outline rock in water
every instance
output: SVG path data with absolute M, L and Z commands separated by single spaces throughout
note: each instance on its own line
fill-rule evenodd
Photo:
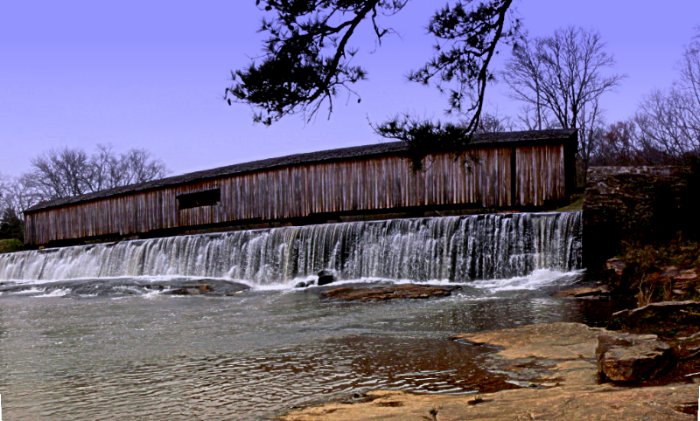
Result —
M 564 298 L 583 298 L 587 299 L 596 298 L 608 298 L 609 294 L 609 290 L 604 286 L 599 286 L 591 287 L 581 286 L 566 289 L 559 291 L 554 294 L 555 297 Z
M 656 335 L 645 335 L 622 333 L 608 333 L 599 335 L 596 356 L 599 373 L 602 379 L 606 379 L 613 382 L 632 383 L 655 379 L 672 365 L 673 359 L 672 348 L 664 342 L 660 341 Z
M 168 292 L 172 295 L 198 295 L 202 292 L 201 291 L 198 287 L 181 287 Z
M 349 301 L 382 301 L 394 299 L 424 299 L 434 297 L 442 297 L 449 296 L 457 286 L 438 286 L 407 284 L 398 285 L 369 287 L 362 286 L 360 287 L 339 287 L 327 290 L 321 293 L 321 297 Z
M 301 281 L 296 284 L 295 283 L 295 288 L 307 288 L 315 285 L 314 280 L 311 280 L 307 281 Z
M 336 279 L 335 275 L 332 271 L 328 270 L 322 270 L 316 275 L 318 275 L 318 279 L 317 284 L 320 286 L 326 285 L 334 282 Z

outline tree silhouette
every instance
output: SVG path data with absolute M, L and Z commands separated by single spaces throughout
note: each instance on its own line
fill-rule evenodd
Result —
M 260 30 L 267 34 L 262 59 L 232 73 L 233 84 L 226 89 L 225 97 L 229 104 L 239 102 L 250 104 L 256 109 L 253 120 L 269 125 L 287 115 L 302 114 L 308 121 L 325 106 L 329 116 L 333 111 L 333 101 L 342 90 L 361 99 L 352 86 L 367 77 L 367 70 L 352 61 L 359 49 L 351 42 L 362 22 L 369 22 L 378 43 L 391 31 L 382 20 L 402 11 L 411 0 L 256 0 L 265 15 Z M 477 2 L 470 0 L 450 1 L 430 17 L 427 30 L 435 39 L 435 54 L 421 67 L 411 72 L 408 77 L 411 81 L 434 86 L 448 97 L 449 110 L 465 117 L 464 127 L 459 130 L 459 140 L 454 139 L 452 126 L 433 125 L 433 132 L 439 132 L 441 138 L 462 142 L 477 130 L 487 83 L 494 77 L 488 69 L 499 42 L 513 40 L 517 34 L 520 21 L 505 19 L 513 0 L 488 0 Z M 430 124 L 409 119 L 395 119 L 374 128 L 380 135 L 411 141 L 427 132 L 416 129 Z

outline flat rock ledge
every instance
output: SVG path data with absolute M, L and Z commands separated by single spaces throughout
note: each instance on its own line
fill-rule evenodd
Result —
M 396 299 L 423 299 L 437 297 L 445 297 L 451 295 L 452 291 L 458 287 L 450 286 L 437 286 L 413 284 L 398 284 L 400 285 L 377 286 L 372 287 L 362 286 L 347 286 L 334 288 L 321 292 L 321 297 L 346 301 L 382 301 Z
M 556 292 L 553 296 L 560 298 L 587 299 L 605 299 L 609 298 L 610 292 L 606 286 L 579 286 L 565 289 Z
M 460 335 L 454 338 L 468 346 L 494 346 L 498 349 L 484 358 L 483 364 L 487 369 L 528 380 L 527 387 L 477 395 L 419 395 L 398 391 L 375 391 L 368 393 L 366 401 L 349 403 L 329 403 L 297 410 L 281 417 L 287 421 L 326 420 L 401 420 L 441 421 L 473 419 L 484 420 L 664 420 L 696 420 L 698 385 L 690 383 L 677 383 L 663 386 L 643 387 L 621 387 L 608 383 L 599 383 L 596 353 L 599 336 L 614 333 L 576 323 L 554 323 L 531 325 L 516 328 Z
M 669 338 L 684 335 L 691 335 L 700 331 L 700 301 L 666 301 L 653 303 L 634 309 L 619 311 L 613 314 L 607 328 L 613 330 L 622 330 L 634 333 L 652 333 Z

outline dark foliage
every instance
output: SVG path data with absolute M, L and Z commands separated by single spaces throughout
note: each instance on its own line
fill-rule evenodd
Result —
M 438 10 L 433 16 L 427 30 L 439 40 L 435 45 L 436 55 L 421 68 L 409 74 L 409 79 L 423 84 L 429 84 L 434 82 L 439 91 L 448 95 L 449 107 L 448 111 L 463 113 L 471 117 L 464 128 L 469 134 L 477 130 L 487 83 L 493 79 L 493 74 L 489 70 L 490 62 L 495 54 L 498 42 L 504 37 L 506 41 L 511 41 L 518 35 L 519 21 L 514 22 L 509 30 L 503 32 L 506 25 L 506 14 L 512 2 L 511 0 L 493 0 L 487 2 L 483 2 L 470 9 L 468 1 L 458 1 L 453 6 L 449 4 Z
M 277 0 L 258 0 L 257 4 L 270 16 L 262 22 L 261 31 L 268 35 L 262 60 L 232 73 L 233 85 L 226 89 L 226 101 L 248 103 L 256 109 L 254 120 L 268 125 L 289 114 L 303 114 L 307 119 L 313 117 L 326 102 L 329 114 L 333 111 L 333 99 L 343 90 L 360 99 L 350 86 L 366 78 L 367 71 L 362 67 L 351 62 L 358 50 L 350 45 L 352 37 L 362 22 L 369 21 L 379 43 L 390 30 L 379 23 L 380 16 L 389 16 L 401 11 L 410 0 L 317 0 L 313 1 Z M 436 37 L 435 56 L 419 69 L 409 74 L 409 79 L 424 84 L 433 84 L 449 97 L 449 111 L 468 114 L 468 120 L 461 132 L 469 134 L 477 130 L 486 86 L 493 77 L 488 69 L 500 39 L 516 37 L 519 24 L 517 20 L 506 31 L 506 14 L 513 0 L 486 0 L 473 5 L 471 0 L 460 0 L 450 2 L 435 12 L 428 25 L 428 32 Z M 436 135 L 431 142 L 436 143 L 446 138 L 453 140 L 454 130 L 449 127 L 427 127 L 425 122 L 393 120 L 375 128 L 378 133 L 401 140 L 422 139 L 432 131 Z M 469 137 L 464 135 L 460 141 L 465 144 Z
M 2 216 L 0 219 L 0 239 L 15 239 L 23 241 L 24 233 L 24 227 L 23 222 L 12 208 L 6 208 L 3 212 Z
M 673 299 L 672 294 L 674 288 L 672 278 L 663 274 L 666 269 L 673 267 L 681 269 L 694 269 L 700 271 L 700 258 L 698 254 L 700 250 L 700 244 L 690 241 L 673 241 L 653 245 L 635 242 L 626 243 L 620 257 L 626 266 L 620 276 L 615 276 L 609 272 L 607 281 L 618 299 L 626 297 L 630 299 L 634 296 L 637 300 L 636 305 L 645 305 L 649 303 Z M 692 296 L 687 298 L 698 298 Z
M 376 133 L 386 138 L 402 140 L 408 144 L 408 152 L 411 158 L 415 170 L 421 169 L 423 158 L 430 153 L 442 150 L 446 151 L 453 150 L 471 139 L 472 133 L 465 127 L 449 123 L 445 124 L 426 121 L 422 122 L 414 120 L 408 116 L 404 116 L 374 127 Z
M 350 62 L 357 51 L 348 44 L 360 24 L 367 19 L 371 21 L 376 37 L 380 40 L 389 31 L 379 25 L 378 16 L 396 13 L 404 7 L 408 0 L 317 0 L 313 1 L 287 0 L 257 0 L 256 4 L 264 9 L 271 16 L 263 20 L 260 31 L 267 33 L 264 59 L 259 63 L 252 63 L 248 68 L 232 72 L 233 86 L 226 89 L 226 99 L 230 105 L 233 101 L 241 101 L 252 105 L 259 110 L 254 117 L 255 121 L 270 124 L 286 115 L 302 113 L 309 118 L 315 114 L 324 102 L 328 102 L 329 114 L 332 110 L 333 99 L 342 88 L 352 92 L 348 86 L 366 78 L 366 70 Z
M 696 156 L 687 158 L 689 162 L 690 170 L 688 177 L 688 184 L 683 196 L 682 207 L 684 223 L 683 224 L 684 230 L 687 237 L 696 241 L 700 241 L 700 156 Z

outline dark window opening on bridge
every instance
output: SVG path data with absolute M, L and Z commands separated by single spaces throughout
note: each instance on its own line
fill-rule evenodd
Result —
M 220 188 L 208 190 L 178 195 L 177 198 L 179 210 L 192 208 L 206 206 L 212 206 L 218 204 L 220 201 Z

